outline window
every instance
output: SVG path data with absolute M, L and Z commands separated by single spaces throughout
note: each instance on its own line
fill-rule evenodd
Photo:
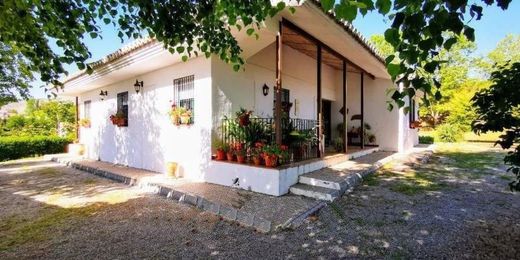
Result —
M 84 100 L 83 111 L 83 118 L 88 119 L 90 119 L 91 112 L 90 114 L 91 108 L 91 101 L 89 100 L 85 101 Z
M 179 107 L 183 107 L 191 112 L 191 118 L 190 122 L 193 123 L 194 121 L 194 104 L 195 106 L 194 97 L 194 75 L 190 75 L 182 78 L 174 79 L 173 83 L 174 87 L 173 100 L 173 104 Z
M 123 117 L 124 119 L 124 124 L 121 126 L 128 126 L 128 92 L 117 93 L 117 113 Z
M 415 128 L 412 125 L 415 123 L 416 119 L 417 112 L 416 111 L 416 103 L 414 99 L 410 97 L 409 102 L 410 100 L 409 105 L 410 106 L 409 113 L 409 121 L 410 127 Z

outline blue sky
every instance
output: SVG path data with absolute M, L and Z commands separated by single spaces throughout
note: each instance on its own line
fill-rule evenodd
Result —
M 477 55 L 484 55 L 495 48 L 497 42 L 508 34 L 520 34 L 520 25 L 518 24 L 520 12 L 520 1 L 516 0 L 511 3 L 509 9 L 504 11 L 496 7 L 486 7 L 484 10 L 484 15 L 480 21 L 473 21 L 469 24 L 474 27 L 476 32 Z M 103 39 L 91 39 L 87 37 L 86 43 L 92 54 L 90 61 L 95 61 L 120 48 L 123 44 L 117 36 L 117 31 L 112 26 L 102 26 L 103 34 L 102 32 Z M 359 17 L 354 21 L 354 25 L 362 34 L 368 38 L 374 34 L 383 34 L 385 30 L 389 26 L 389 22 L 377 13 L 370 13 L 363 17 Z M 34 82 L 31 92 L 34 97 L 41 98 L 46 96 L 41 86 L 41 82 Z M 71 73 L 78 69 L 73 65 L 66 67 Z

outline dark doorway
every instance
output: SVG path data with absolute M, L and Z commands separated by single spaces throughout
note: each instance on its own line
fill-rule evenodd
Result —
M 323 133 L 325 136 L 325 146 L 329 146 L 331 143 L 331 101 L 327 100 L 322 100 L 323 121 Z

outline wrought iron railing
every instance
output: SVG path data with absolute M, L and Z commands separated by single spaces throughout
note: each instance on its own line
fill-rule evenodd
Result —
M 283 164 L 305 160 L 313 158 L 317 158 L 318 152 L 318 140 L 316 132 L 317 120 L 291 118 L 291 119 L 281 119 L 282 135 L 282 144 L 288 147 L 290 158 Z M 275 122 L 274 118 L 263 118 L 251 117 L 246 126 L 240 126 L 238 119 L 224 119 L 221 121 L 220 134 L 221 141 L 226 144 L 234 144 L 239 143 L 243 145 L 247 148 L 252 147 L 259 142 L 266 144 L 275 144 L 276 137 L 275 134 Z

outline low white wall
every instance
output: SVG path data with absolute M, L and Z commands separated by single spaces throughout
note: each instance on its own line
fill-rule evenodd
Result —
M 201 58 L 195 58 L 186 63 L 180 63 L 142 75 L 132 75 L 126 80 L 85 93 L 80 96 L 80 110 L 83 110 L 83 101 L 91 99 L 91 128 L 81 128 L 81 143 L 86 144 L 88 157 L 94 159 L 160 172 L 164 172 L 166 162 L 171 161 L 178 162 L 180 171 L 185 177 L 200 180 L 211 158 L 210 143 L 210 136 L 212 123 L 211 118 L 212 111 L 211 102 L 211 64 L 209 59 Z M 171 122 L 168 114 L 173 98 L 173 80 L 188 75 L 195 75 L 195 123 L 190 126 L 174 126 Z M 117 94 L 128 90 L 129 96 L 129 127 L 119 127 L 112 125 L 109 119 L 109 115 L 115 113 L 117 108 Z M 136 79 L 144 81 L 144 90 L 136 95 L 133 85 Z M 108 97 L 101 101 L 99 95 L 100 90 L 108 90 Z

